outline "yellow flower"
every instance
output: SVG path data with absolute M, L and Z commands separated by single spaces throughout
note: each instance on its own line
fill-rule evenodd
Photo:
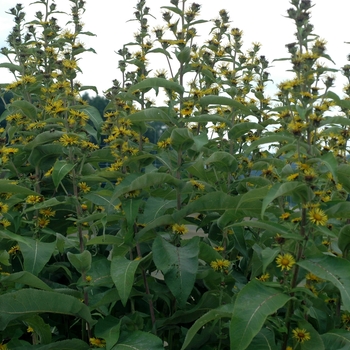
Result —
M 322 280 L 322 279 L 315 275 L 310 272 L 308 273 L 307 273 L 305 277 L 306 279 L 307 280 L 317 282 L 321 282 Z
M 51 209 L 53 208 L 48 207 L 50 208 L 45 208 L 40 210 L 39 213 L 46 217 L 54 217 L 56 212 Z
M 173 233 L 181 235 L 186 234 L 188 231 L 187 227 L 185 225 L 181 224 L 174 224 L 172 227 L 172 229 Z
M 8 348 L 6 344 L 0 344 L 0 350 L 8 350 Z
M 62 145 L 66 147 L 68 146 L 72 146 L 77 144 L 78 142 L 77 137 L 73 136 L 70 136 L 66 134 L 65 134 L 60 137 L 59 141 Z
M 312 208 L 308 214 L 309 218 L 309 219 L 311 222 L 317 225 L 325 226 L 327 222 L 328 218 L 324 211 L 318 208 Z
M 88 193 L 91 189 L 86 183 L 87 182 L 82 182 L 78 184 L 79 189 L 84 193 Z
M 91 282 L 92 281 L 92 277 L 88 275 L 88 276 L 85 277 L 85 281 L 87 282 Z
M 100 348 L 105 347 L 106 343 L 105 340 L 98 338 L 90 338 L 89 340 L 91 345 L 95 345 L 93 346 L 98 347 Z
M 157 142 L 157 146 L 160 148 L 164 148 L 164 149 L 169 147 L 171 144 L 171 139 L 170 137 L 162 141 Z
M 263 282 L 266 282 L 270 277 L 269 273 L 266 273 L 262 275 L 257 279 Z
M 300 173 L 294 173 L 292 174 L 287 177 L 287 181 L 294 181 L 297 177 L 298 179 L 299 174 Z
M 290 213 L 286 212 L 284 213 L 282 213 L 280 217 L 281 219 L 286 220 L 290 217 Z
M 296 328 L 292 330 L 293 336 L 298 342 L 302 343 L 311 339 L 310 335 L 309 331 L 308 333 L 305 329 L 298 328 Z
M 210 265 L 215 271 L 227 271 L 230 266 L 230 262 L 229 260 L 221 259 L 216 259 L 216 260 L 211 262 Z
M 16 246 L 12 246 L 9 250 L 8 253 L 11 254 L 16 254 L 19 250 L 20 252 L 20 248 L 19 245 L 14 245 Z
M 218 247 L 214 247 L 214 251 L 215 250 L 219 252 L 221 252 L 225 250 L 224 247 L 220 246 L 216 246 Z
M 50 222 L 50 220 L 45 217 L 39 217 L 38 220 L 38 226 L 41 228 L 45 228 Z
M 28 326 L 27 331 L 29 333 L 33 333 L 34 331 L 34 329 L 30 326 Z
M 350 313 L 348 312 L 346 312 L 342 314 L 341 319 L 344 324 L 346 324 L 350 323 Z
M 39 203 L 43 201 L 43 198 L 40 196 L 33 195 L 29 195 L 26 200 L 26 203 L 30 204 L 34 204 Z
M 201 191 L 204 191 L 205 187 L 206 186 L 201 183 L 195 180 L 191 179 L 190 182 L 192 185 L 192 186 Z
M 53 169 L 53 167 L 51 167 L 44 175 L 44 177 L 48 177 L 52 175 Z
M 8 205 L 1 202 L 0 203 L 0 213 L 3 213 L 1 214 L 8 212 L 9 207 L 8 206 Z
M 4 228 L 5 228 L 11 225 L 10 221 L 6 220 L 8 219 L 2 218 L 4 219 L 0 220 L 0 225 Z
M 284 269 L 288 270 L 287 271 L 291 269 L 295 263 L 295 259 L 294 258 L 291 254 L 287 253 L 283 255 L 281 254 L 279 254 L 276 259 L 277 267 L 280 267 L 283 272 Z

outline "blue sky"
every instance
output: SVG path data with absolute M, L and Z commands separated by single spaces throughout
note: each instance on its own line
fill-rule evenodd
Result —
M 119 58 L 115 53 L 126 43 L 132 41 L 133 35 L 136 30 L 135 22 L 126 22 L 132 17 L 137 0 L 87 0 L 86 12 L 82 19 L 85 24 L 85 30 L 96 33 L 97 37 L 85 37 L 81 39 L 86 47 L 93 47 L 98 54 L 88 53 L 82 55 L 81 67 L 84 74 L 77 79 L 85 85 L 97 85 L 100 94 L 110 86 L 113 79 L 118 78 L 117 65 Z M 197 0 L 196 2 L 202 4 L 201 19 L 214 19 L 218 17 L 219 10 L 224 8 L 229 12 L 233 27 L 237 27 L 243 30 L 244 50 L 249 49 L 252 42 L 260 42 L 262 46 L 260 53 L 265 56 L 270 62 L 274 59 L 288 56 L 285 44 L 294 41 L 295 28 L 291 20 L 284 17 L 287 9 L 291 7 L 289 0 Z M 343 43 L 350 40 L 350 32 L 348 28 L 348 15 L 350 11 L 350 1 L 340 0 L 314 0 L 311 23 L 315 25 L 315 33 L 327 41 L 328 52 L 335 62 L 337 69 L 347 63 L 346 57 L 350 52 L 350 45 Z M 11 16 L 5 13 L 19 1 L 24 5 L 28 20 L 33 19 L 33 13 L 41 9 L 42 5 L 38 4 L 29 6 L 34 0 L 15 1 L 11 0 L 0 0 L 0 47 L 6 46 L 5 40 L 13 25 Z M 157 24 L 162 24 L 160 6 L 171 6 L 170 1 L 166 0 L 148 0 L 147 4 L 151 9 L 150 13 L 159 20 L 151 22 L 151 27 Z M 290 68 L 285 62 L 275 62 L 270 70 L 272 77 L 276 83 L 288 78 L 286 70 Z M 209 26 L 203 25 L 199 31 L 200 37 L 196 40 L 200 43 L 208 39 Z M 11 82 L 13 78 L 1 67 L 0 72 L 0 83 Z M 69 10 L 70 2 L 66 0 L 55 1 L 59 10 Z M 156 62 L 151 60 L 150 65 L 154 65 L 156 69 L 166 66 L 165 62 Z M 339 92 L 346 81 L 339 78 L 337 84 Z M 5 58 L 0 55 L 0 62 L 4 62 Z M 327 65 L 334 68 L 330 61 Z M 64 24 L 66 19 L 59 24 Z

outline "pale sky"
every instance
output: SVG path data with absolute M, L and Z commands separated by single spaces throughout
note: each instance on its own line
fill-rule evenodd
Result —
M 251 42 L 259 42 L 263 45 L 259 53 L 265 56 L 274 67 L 269 69 L 272 78 L 276 84 L 290 77 L 286 71 L 290 66 L 284 62 L 272 62 L 272 59 L 289 57 L 285 44 L 293 42 L 295 29 L 293 21 L 285 17 L 287 8 L 292 7 L 288 0 L 196 0 L 202 6 L 200 19 L 216 19 L 221 9 L 225 9 L 229 12 L 232 26 L 243 30 L 244 51 L 252 47 Z M 96 33 L 96 37 L 81 36 L 81 41 L 88 47 L 94 48 L 97 54 L 87 52 L 81 55 L 82 59 L 80 66 L 84 73 L 77 78 L 84 85 L 96 85 L 100 94 L 111 86 L 113 79 L 120 77 L 117 70 L 119 57 L 115 52 L 122 48 L 123 44 L 133 41 L 133 33 L 137 31 L 137 22 L 126 22 L 133 17 L 137 0 L 86 0 L 86 11 L 83 16 L 84 30 Z M 315 28 L 314 32 L 327 41 L 327 52 L 335 62 L 336 67 L 330 62 L 326 64 L 332 68 L 339 68 L 348 63 L 347 56 L 350 52 L 350 45 L 343 42 L 350 41 L 350 32 L 348 28 L 348 18 L 350 11 L 350 0 L 312 0 L 314 6 L 311 11 L 312 16 L 311 21 Z M 6 38 L 13 26 L 12 17 L 4 12 L 19 3 L 24 4 L 27 21 L 34 19 L 33 13 L 43 8 L 41 4 L 28 5 L 35 0 L 0 0 L 0 47 L 6 46 Z M 150 21 L 150 28 L 164 24 L 161 15 L 161 6 L 172 6 L 169 0 L 147 0 L 146 5 L 151 8 L 150 13 L 156 17 L 157 21 Z M 197 29 L 200 35 L 196 40 L 200 44 L 209 38 L 210 25 L 199 25 Z M 13 79 L 6 69 L 0 67 L 0 83 L 10 83 Z M 57 9 L 67 11 L 71 3 L 67 0 L 56 0 Z M 338 76 L 337 81 L 337 92 L 340 93 L 345 81 Z M 160 63 L 157 59 L 154 69 L 166 68 L 166 61 Z M 66 22 L 66 17 L 61 20 L 57 14 L 58 24 L 62 27 Z M 5 57 L 0 55 L 0 62 L 5 62 Z M 152 58 L 150 58 L 150 66 L 152 69 Z M 189 5 L 194 1 L 188 1 Z

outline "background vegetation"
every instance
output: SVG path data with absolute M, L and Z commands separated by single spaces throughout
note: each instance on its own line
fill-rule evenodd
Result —
M 73 0 L 68 26 L 63 29 L 54 16 L 59 11 L 53 1 L 40 0 L 43 9 L 28 21 L 20 4 L 9 10 L 15 25 L 8 37 L 8 47 L 0 50 L 9 61 L 0 65 L 13 73 L 14 81 L 1 83 L 1 97 L 5 109 L 1 116 L 0 243 L 0 319 L 1 349 L 86 349 L 93 347 L 112 349 L 275 349 L 347 349 L 350 345 L 350 291 L 349 269 L 350 224 L 348 144 L 349 136 L 350 84 L 344 87 L 344 97 L 332 92 L 334 70 L 321 63 L 332 59 L 326 52 L 326 43 L 314 33 L 310 21 L 311 1 L 292 0 L 286 16 L 296 24 L 295 42 L 287 44 L 288 57 L 294 77 L 281 83 L 274 98 L 267 96 L 266 87 L 270 80 L 268 58 L 259 54 L 260 44 L 255 42 L 247 52 L 242 51 L 243 30 L 232 27 L 228 11 L 221 9 L 204 45 L 196 44 L 197 28 L 206 21 L 199 17 L 201 4 L 175 0 L 163 7 L 163 24 L 149 29 L 148 21 L 151 11 L 144 0 L 137 1 L 133 20 L 138 27 L 134 40 L 118 51 L 120 76 L 104 94 L 93 101 L 85 92 L 96 88 L 82 85 L 76 80 L 82 53 L 94 50 L 84 47 L 80 38 L 92 34 L 82 26 L 85 1 Z M 149 56 L 158 54 L 168 65 L 155 71 L 149 68 Z M 346 64 L 339 70 L 349 79 L 350 65 Z

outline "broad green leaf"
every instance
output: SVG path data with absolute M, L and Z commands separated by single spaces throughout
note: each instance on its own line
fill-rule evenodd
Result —
M 164 348 L 162 340 L 153 334 L 140 331 L 135 331 L 130 333 L 123 332 L 120 337 L 117 344 L 111 349 L 114 350 L 164 350 Z
M 144 208 L 143 217 L 143 222 L 146 223 L 153 220 L 158 217 L 162 215 L 166 212 L 167 209 L 176 207 L 176 200 L 167 200 L 163 198 L 153 197 L 149 197 L 151 198 L 148 198 Z
M 64 204 L 65 203 L 60 201 L 55 197 L 53 198 L 51 198 L 40 203 L 35 204 L 25 209 L 25 212 L 29 212 L 46 208 L 51 207 L 62 204 Z
M 57 188 L 60 183 L 65 176 L 74 168 L 76 164 L 72 164 L 62 160 L 57 160 L 53 168 L 52 177 L 55 187 Z
M 27 243 L 19 242 L 20 249 L 22 253 L 24 260 L 24 270 L 29 272 L 36 276 L 37 276 L 44 267 L 51 257 L 56 247 L 56 241 L 51 243 L 47 243 L 27 238 Z
M 263 266 L 263 273 L 265 273 L 267 266 L 272 262 L 273 262 L 276 257 L 280 252 L 281 251 L 280 247 L 272 249 L 269 246 L 261 251 L 261 254 Z
M 173 123 L 173 119 L 167 114 L 162 110 L 159 108 L 149 108 L 135 113 L 127 117 L 132 122 L 149 122 L 160 121 L 166 123 Z
M 100 236 L 94 237 L 91 239 L 87 241 L 86 245 L 115 245 L 121 245 L 124 243 L 124 239 L 120 237 L 109 235 L 102 235 Z
M 330 350 L 345 350 L 350 349 L 350 332 L 344 329 L 335 329 L 321 335 L 321 338 L 324 344 L 325 349 Z
M 257 130 L 261 130 L 265 128 L 260 124 L 252 122 L 245 122 L 243 123 L 235 124 L 230 130 L 228 133 L 229 138 L 232 140 L 236 140 L 243 135 L 252 130 L 256 129 Z
M 210 96 L 205 96 L 200 99 L 200 102 L 201 106 L 216 105 L 225 105 L 235 107 L 238 111 L 242 112 L 247 115 L 251 113 L 250 109 L 241 103 L 231 98 L 220 96 L 212 95 L 208 95 Z
M 340 218 L 349 217 L 350 215 L 350 202 L 348 201 L 341 201 L 337 202 L 334 202 L 334 204 L 331 202 L 330 201 L 328 209 L 325 210 L 326 215 L 327 213 L 328 218 Z
M 263 328 L 253 339 L 249 346 L 248 346 L 247 350 L 278 350 L 277 346 L 276 346 L 274 334 L 272 331 L 265 328 Z
M 171 137 L 171 146 L 177 151 L 184 151 L 191 147 L 192 146 L 194 142 L 193 138 L 193 134 L 190 132 L 188 128 L 176 128 L 172 130 Z
M 9 257 L 10 257 L 9 253 L 5 250 L 0 250 L 0 263 L 6 266 L 11 266 L 11 264 L 9 262 Z
M 346 257 L 348 250 L 349 252 L 350 244 L 350 225 L 348 224 L 341 228 L 340 233 L 339 231 L 338 245 L 340 249 L 343 253 L 344 257 Z
M 275 312 L 280 308 L 286 304 L 290 297 L 286 295 L 280 290 L 268 287 L 258 280 L 251 280 L 240 292 L 235 301 L 230 327 L 230 332 L 231 350 L 243 350 L 247 348 L 253 339 L 260 331 L 267 317 Z
M 53 313 L 70 315 L 82 318 L 92 325 L 96 322 L 92 318 L 88 307 L 78 299 L 68 295 L 61 294 L 56 292 L 44 291 L 32 289 L 21 289 L 21 290 L 1 295 L 0 296 L 0 330 L 3 330 L 7 327 L 8 323 L 20 317 L 44 313 Z
M 232 316 L 233 305 L 229 304 L 228 305 L 224 305 L 209 311 L 199 318 L 191 327 L 186 334 L 186 336 L 183 344 L 181 348 L 181 350 L 185 350 L 190 344 L 194 337 L 197 333 L 199 330 L 203 329 L 206 324 L 212 321 L 217 320 L 223 318 L 231 318 Z
M 3 277 L 0 282 L 4 285 L 5 285 L 9 283 L 18 283 L 26 285 L 31 287 L 40 289 L 48 291 L 52 291 L 52 289 L 45 283 L 40 279 L 31 273 L 26 271 L 21 271 L 8 275 L 10 276 Z
M 339 165 L 336 171 L 336 175 L 337 173 L 339 183 L 349 192 L 350 192 L 350 176 L 349 178 L 350 170 L 350 165 L 346 164 L 342 164 L 340 165 Z
M 21 110 L 23 114 L 30 118 L 30 119 L 35 120 L 37 117 L 37 111 L 34 105 L 27 101 L 23 100 L 18 100 L 11 103 L 11 108 L 15 106 L 16 110 Z
M 321 350 L 328 350 L 330 349 L 324 347 L 324 344 L 320 335 L 318 331 L 316 331 L 312 325 L 308 322 L 303 319 L 301 319 L 297 322 L 299 328 L 304 329 L 310 334 L 310 340 L 302 342 L 300 348 L 302 350 L 316 350 L 314 349 Z
M 237 168 L 238 167 L 238 163 L 234 156 L 229 153 L 221 151 L 216 151 L 205 161 L 205 165 L 212 164 L 216 170 L 223 171 L 230 173 L 234 172 Z
M 163 272 L 165 282 L 176 299 L 179 305 L 179 307 L 184 308 L 188 298 L 193 288 L 196 277 L 198 266 L 199 242 L 199 237 L 194 237 L 185 243 L 188 243 L 180 247 L 175 246 L 168 242 L 160 236 L 157 236 L 152 246 L 153 258 L 156 267 Z
M 282 196 L 291 195 L 299 195 L 303 198 L 307 200 L 311 200 L 314 195 L 310 188 L 303 183 L 294 181 L 293 182 L 279 183 L 275 183 L 269 191 L 263 201 L 262 207 L 261 218 L 263 218 L 266 210 L 270 203 L 277 198 Z
M 130 87 L 129 92 L 132 92 L 136 90 L 140 90 L 154 88 L 158 88 L 162 87 L 166 89 L 174 91 L 180 94 L 184 93 L 184 88 L 179 84 L 175 82 L 171 81 L 161 78 L 147 78 L 142 81 Z
M 110 350 L 118 341 L 120 334 L 121 320 L 110 315 L 108 315 L 108 316 L 99 320 L 95 326 L 94 330 L 95 334 L 96 337 L 104 339 L 106 342 L 106 350 Z
M 343 306 L 344 310 L 350 311 L 350 281 L 349 276 L 350 266 L 350 262 L 346 260 L 341 258 L 328 255 L 321 256 L 299 261 L 298 265 L 314 274 L 322 279 L 329 281 L 336 287 L 338 288 L 341 294 Z
M 78 254 L 74 254 L 70 252 L 67 252 L 67 257 L 69 261 L 80 274 L 84 273 L 90 270 L 91 266 L 92 258 L 91 254 L 88 250 L 84 250 L 83 252 Z
M 32 316 L 24 319 L 25 322 L 27 326 L 30 326 L 39 337 L 41 345 L 42 344 L 50 344 L 52 340 L 51 332 L 51 328 L 50 325 L 45 323 L 42 318 L 38 315 L 34 315 Z
M 176 54 L 176 58 L 177 58 L 179 62 L 183 64 L 184 63 L 189 62 L 189 60 L 191 52 L 191 48 L 187 46 L 180 51 Z
M 74 109 L 83 112 L 89 116 L 89 120 L 93 123 L 96 129 L 98 130 L 103 122 L 103 120 L 100 114 L 100 113 L 96 107 L 89 105 L 75 105 L 77 106 L 72 106 L 69 108 Z
M 4 63 L 0 63 L 0 68 L 8 68 L 11 72 L 14 71 L 21 71 L 23 68 L 21 66 L 13 64 L 14 63 L 2 62 Z
M 134 281 L 134 276 L 138 266 L 141 260 L 135 260 L 131 261 L 121 256 L 116 256 L 112 258 L 111 267 L 111 271 L 110 271 L 112 279 L 119 293 L 122 304 L 125 306 L 128 300 Z
M 64 133 L 60 131 L 54 130 L 52 131 L 45 131 L 41 133 L 38 135 L 23 148 L 26 150 L 31 150 L 38 146 L 54 142 L 54 141 L 59 139 Z
M 177 179 L 169 174 L 155 173 L 148 173 L 139 176 L 131 182 L 129 186 L 124 186 L 120 185 L 116 187 L 113 197 L 118 197 L 131 191 L 140 190 L 146 189 L 152 186 L 162 185 L 167 184 L 172 185 L 179 188 L 183 185 L 182 181 Z
M 186 119 L 189 123 L 193 122 L 204 123 L 212 122 L 213 123 L 219 122 L 221 123 L 225 123 L 230 126 L 231 124 L 232 123 L 225 118 L 217 114 L 203 114 L 201 115 L 195 116 L 187 118 Z
M 38 193 L 29 189 L 13 183 L 13 181 L 2 179 L 0 179 L 0 192 L 3 193 L 13 193 L 29 195 L 39 195 Z
M 103 189 L 104 190 L 97 191 L 93 191 L 83 195 L 84 198 L 90 200 L 93 204 L 101 206 L 105 206 L 107 210 L 108 209 L 113 207 L 120 202 L 117 198 L 112 199 L 113 192 L 111 190 Z
M 83 341 L 79 339 L 70 339 L 66 340 L 60 341 L 45 345 L 44 346 L 40 345 L 36 347 L 32 347 L 29 349 L 37 349 L 35 348 L 42 350 L 89 350 L 90 348 L 89 344 L 88 344 Z

